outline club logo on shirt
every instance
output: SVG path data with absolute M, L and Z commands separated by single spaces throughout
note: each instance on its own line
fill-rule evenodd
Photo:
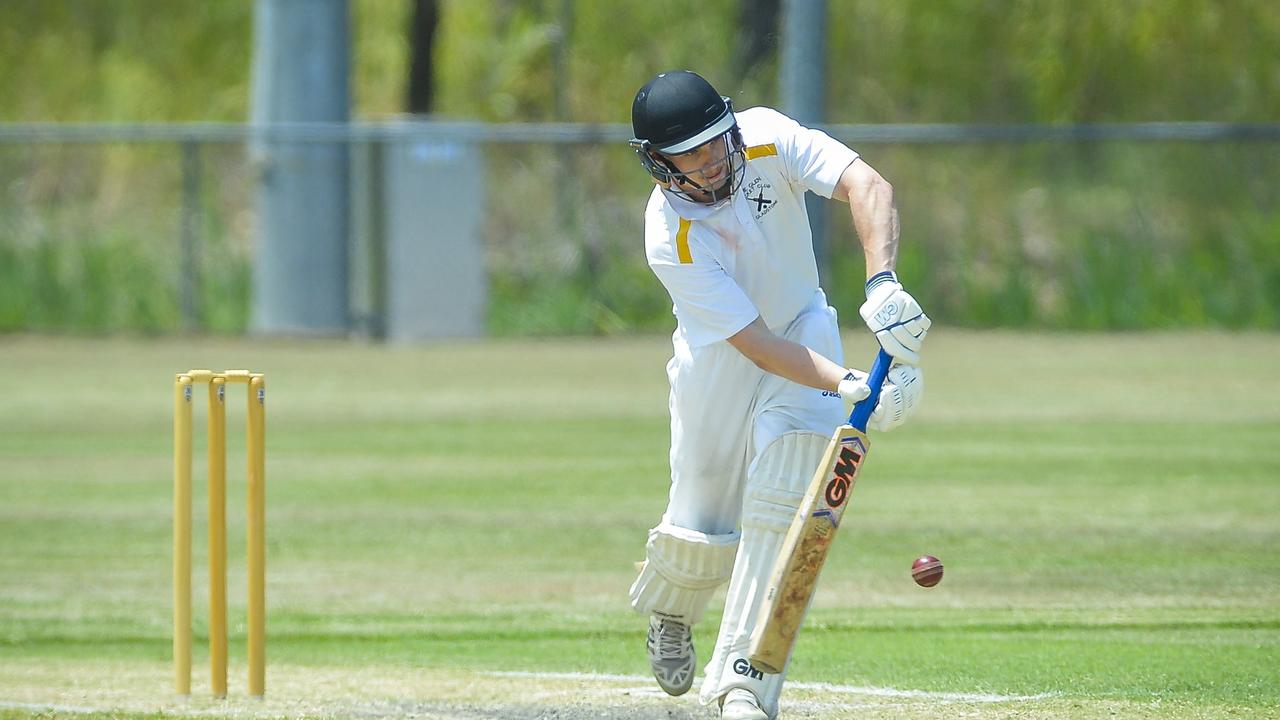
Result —
M 755 220 L 759 220 L 771 210 L 778 201 L 772 197 L 772 186 L 757 176 L 744 186 L 743 193 Z

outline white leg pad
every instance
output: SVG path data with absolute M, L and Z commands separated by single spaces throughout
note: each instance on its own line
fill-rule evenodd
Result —
M 630 590 L 631 606 L 639 613 L 660 615 L 693 626 L 701 619 L 712 595 L 730 576 L 739 542 L 739 533 L 712 535 L 664 523 L 650 530 L 646 547 L 646 560 Z
M 775 719 L 785 673 L 767 674 L 753 667 L 748 660 L 749 642 L 761 605 L 764 601 L 775 562 L 792 521 L 814 472 L 824 456 L 830 437 L 807 431 L 793 431 L 781 435 L 760 453 L 748 474 L 743 513 L 742 545 L 735 564 L 727 596 L 725 610 L 714 654 L 705 669 L 700 698 L 705 705 L 714 702 L 734 688 L 744 688 L 754 693 L 768 716 Z

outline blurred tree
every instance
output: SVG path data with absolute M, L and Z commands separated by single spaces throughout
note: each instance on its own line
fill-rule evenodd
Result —
M 1280 188 L 1271 144 L 1066 143 L 904 146 L 866 144 L 858 149 L 900 189 L 905 243 L 900 265 L 940 322 L 1071 327 L 1136 327 L 1176 323 L 1280 328 Z M 832 123 L 1074 123 L 1164 121 L 1275 122 L 1280 113 L 1280 4 L 1270 0 L 1207 3 L 1201 0 L 828 0 L 828 120 Z M 627 122 L 634 90 L 658 71 L 684 67 L 700 71 L 741 107 L 779 102 L 774 44 L 782 0 L 652 0 L 614 3 L 553 0 L 350 0 L 352 117 L 373 120 L 420 108 L 444 118 L 495 121 Z M 240 121 L 246 118 L 253 3 L 192 0 L 0 0 L 0 121 Z M 493 193 L 522 201 L 493 203 L 490 234 L 497 307 L 515 308 L 506 329 L 521 332 L 541 316 L 547 330 L 667 326 L 670 305 L 635 252 L 639 217 L 633 202 L 651 185 L 623 146 L 575 154 L 570 181 L 547 182 L 564 155 L 544 147 L 507 145 L 494 155 Z M 112 259 L 98 279 L 102 288 L 125 287 L 125 269 L 166 267 L 178 167 L 171 147 L 115 145 L 92 150 L 11 147 L 0 181 L 0 321 L 7 289 L 35 310 L 9 313 L 9 327 L 72 327 L 101 308 L 163 327 L 177 316 L 163 296 L 134 313 L 130 291 L 115 305 L 88 294 L 84 312 L 39 303 L 87 282 L 72 270 Z M 205 188 L 218 189 L 208 239 L 242 249 L 250 222 L 241 195 L 250 182 L 237 154 L 209 150 Z M 220 282 L 235 303 L 205 304 L 227 327 L 243 327 L 247 266 L 234 265 Z M 861 301 L 860 282 L 828 288 L 837 307 L 851 313 Z M 581 284 L 570 277 L 585 249 L 600 272 Z M 843 219 L 831 247 L 856 247 Z M 843 253 L 850 263 L 840 277 L 860 276 L 860 254 Z M 527 208 L 553 208 L 567 197 L 571 212 L 530 213 Z M 153 282 L 140 270 L 136 288 Z
M 1280 4 L 1259 0 L 1219 3 L 1188 0 L 1124 3 L 1099 0 L 829 0 L 829 117 L 832 122 L 1076 122 L 1175 120 L 1263 122 L 1280 118 Z M 253 3 L 134 0 L 1 0 L 0 13 L 0 121 L 71 120 L 148 121 L 245 119 Z M 495 120 L 541 120 L 554 118 L 555 56 L 559 38 L 559 0 L 352 0 L 354 117 L 375 117 L 403 112 L 408 98 L 430 97 L 431 111 L 453 117 Z M 578 3 L 566 62 L 575 82 L 566 100 L 572 117 L 590 122 L 625 121 L 634 89 L 658 71 L 682 66 L 699 70 L 743 105 L 778 102 L 770 66 L 781 0 L 648 0 L 643 3 Z M 432 67 L 428 93 L 427 77 L 413 67 Z
M 409 52 L 410 56 L 408 86 L 406 109 L 411 114 L 428 114 L 433 110 L 434 90 L 434 71 L 433 56 L 436 34 L 439 23 L 439 13 L 438 0 L 413 0 L 413 11 L 409 26 Z
M 69 0 L 6 0 L 0 3 L 0 116 L 0 121 L 103 121 L 244 120 L 247 106 L 252 9 L 251 2 L 150 2 L 146 0 L 116 0 L 110 3 Z
M 741 85 L 754 69 L 775 55 L 779 40 L 779 18 L 782 0 L 739 0 L 738 9 L 739 30 L 736 41 L 732 65 L 736 83 Z

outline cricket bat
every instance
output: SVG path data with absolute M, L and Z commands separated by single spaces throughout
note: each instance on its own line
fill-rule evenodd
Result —
M 750 640 L 749 657 L 751 665 L 764 672 L 779 673 L 784 668 L 815 589 L 817 581 L 856 482 L 859 471 L 871 446 L 865 431 L 892 361 L 892 357 L 881 348 L 866 380 L 871 391 L 868 397 L 855 404 L 847 424 L 835 429 L 824 456 L 809 485 L 785 538 Z

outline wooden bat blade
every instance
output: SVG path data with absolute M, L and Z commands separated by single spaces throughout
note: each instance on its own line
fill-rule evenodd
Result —
M 816 470 L 785 538 L 750 640 L 749 655 L 751 665 L 770 674 L 781 672 L 786 663 L 811 600 L 820 573 L 856 482 L 858 472 L 871 445 L 866 434 L 847 424 L 836 429 L 822 461 Z

